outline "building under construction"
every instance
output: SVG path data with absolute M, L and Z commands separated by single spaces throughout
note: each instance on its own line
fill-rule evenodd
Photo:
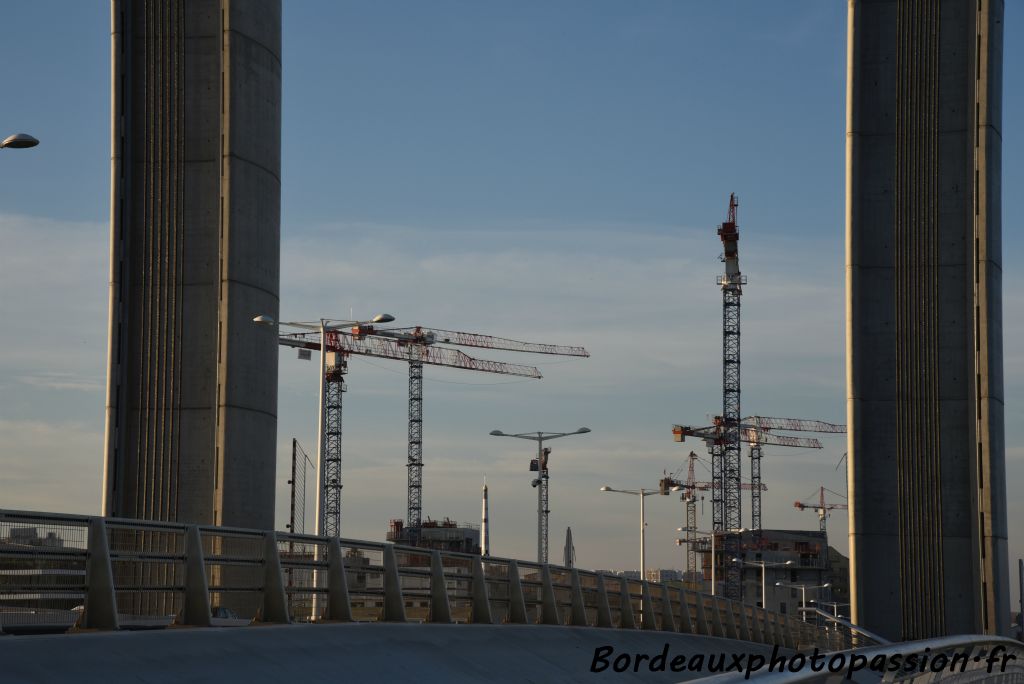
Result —
M 403 519 L 391 519 L 386 540 L 393 543 L 441 551 L 481 554 L 479 526 L 453 521 L 446 517 L 439 522 L 428 518 L 421 522 L 418 534 L 404 524 Z
M 716 547 L 717 564 L 713 573 L 711 546 L 709 538 L 696 545 L 705 582 L 705 591 L 711 593 L 711 579 L 713 574 L 718 585 L 715 593 L 720 594 L 726 577 L 725 568 L 733 566 L 741 576 L 742 598 L 746 603 L 762 604 L 762 563 L 764 563 L 764 592 L 765 607 L 776 612 L 794 614 L 798 612 L 801 600 L 806 596 L 809 605 L 823 601 L 847 604 L 849 600 L 849 563 L 842 554 L 828 546 L 826 534 L 819 530 L 787 530 L 763 529 L 758 531 L 749 530 L 735 536 L 738 540 L 738 556 L 729 556 L 724 549 L 724 534 L 720 535 Z

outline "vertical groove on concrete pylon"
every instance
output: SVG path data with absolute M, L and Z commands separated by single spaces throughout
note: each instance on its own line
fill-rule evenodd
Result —
M 941 482 L 938 369 L 938 168 L 938 94 L 939 3 L 925 3 L 914 6 L 900 2 L 897 20 L 898 115 L 896 121 L 895 218 L 893 224 L 896 306 L 896 447 L 900 548 L 900 579 L 902 596 L 916 595 L 915 600 L 902 602 L 903 638 L 916 639 L 945 633 L 942 567 L 942 491 L 934 485 Z

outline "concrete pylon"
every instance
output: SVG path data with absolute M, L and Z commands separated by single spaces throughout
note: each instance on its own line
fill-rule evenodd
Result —
M 1001 163 L 1004 0 L 905 2 L 898 0 L 851 0 L 848 26 L 846 256 L 847 397 L 851 605 L 853 622 L 892 641 L 907 641 L 959 634 L 1006 634 L 1009 615 L 1004 415 L 1001 222 Z
M 154 2 L 111 0 L 112 110 L 108 369 L 103 506 L 104 515 L 268 530 L 274 527 L 278 350 L 276 331 L 252 324 L 257 313 L 278 319 L 280 265 L 281 0 Z

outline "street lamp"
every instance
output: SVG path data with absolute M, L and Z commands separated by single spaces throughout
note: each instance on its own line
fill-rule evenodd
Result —
M 538 563 L 548 563 L 548 527 L 549 475 L 547 465 L 547 461 L 542 442 L 562 437 L 592 432 L 588 427 L 582 427 L 572 432 L 547 432 L 541 431 L 525 433 L 508 434 L 496 429 L 490 432 L 490 436 L 518 438 L 537 441 L 537 453 L 538 475 L 530 484 L 538 490 L 538 536 L 537 547 Z
M 827 588 L 831 586 L 831 583 L 825 583 L 821 585 L 791 584 L 789 584 L 782 582 L 776 582 L 774 585 L 784 587 L 797 588 L 801 588 L 801 613 L 803 621 L 806 622 L 806 614 L 804 610 L 806 607 L 806 589 L 810 588 L 814 589 L 819 588 Z
M 602 486 L 599 491 L 606 492 L 620 493 L 638 496 L 640 500 L 640 513 L 641 517 L 640 540 L 640 580 L 646 580 L 645 555 L 645 530 L 646 526 L 645 515 L 645 499 L 647 496 L 656 495 L 660 493 L 659 489 L 649 490 L 642 488 L 638 490 L 624 490 L 612 488 L 608 486 Z
M 369 321 L 353 321 L 329 319 L 320 319 L 319 323 L 295 322 L 279 322 L 267 314 L 260 314 L 252 318 L 254 324 L 279 330 L 282 326 L 311 331 L 320 331 L 319 414 L 318 419 L 317 466 L 317 478 L 315 524 L 314 535 L 321 536 L 324 532 L 325 523 L 324 516 L 325 463 L 326 397 L 326 332 L 373 323 L 386 323 L 394 321 L 395 317 L 389 314 L 378 314 Z
M 711 580 L 712 596 L 717 595 L 716 566 L 716 533 L 712 531 L 707 531 L 699 530 L 687 527 L 681 527 L 676 530 L 684 533 L 691 532 L 698 534 L 710 536 L 711 540 Z M 742 534 L 748 530 L 745 528 L 736 528 L 729 533 Z M 676 539 L 677 546 L 687 542 L 688 541 L 684 539 Z
M 775 567 L 780 567 L 792 565 L 793 560 L 788 560 L 784 562 L 775 562 L 771 563 L 764 561 L 745 561 L 739 558 L 733 558 L 732 562 L 740 563 L 745 566 L 761 567 L 761 574 L 762 594 L 761 607 L 767 610 L 766 593 L 766 567 L 770 566 Z
M 30 135 L 23 133 L 17 133 L 9 136 L 0 142 L 0 149 L 4 148 L 21 149 L 34 147 L 39 144 L 39 140 Z

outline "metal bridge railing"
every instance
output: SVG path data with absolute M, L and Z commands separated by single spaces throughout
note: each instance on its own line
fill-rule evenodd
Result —
M 719 637 L 798 648 L 810 645 L 834 651 L 853 646 L 851 634 L 720 597 L 702 594 L 675 586 L 526 561 L 429 550 L 384 543 L 257 530 L 109 518 L 0 510 L 0 631 L 59 631 L 71 628 L 110 629 L 191 625 L 245 625 L 254 622 L 392 621 L 405 622 L 566 625 L 667 631 Z

